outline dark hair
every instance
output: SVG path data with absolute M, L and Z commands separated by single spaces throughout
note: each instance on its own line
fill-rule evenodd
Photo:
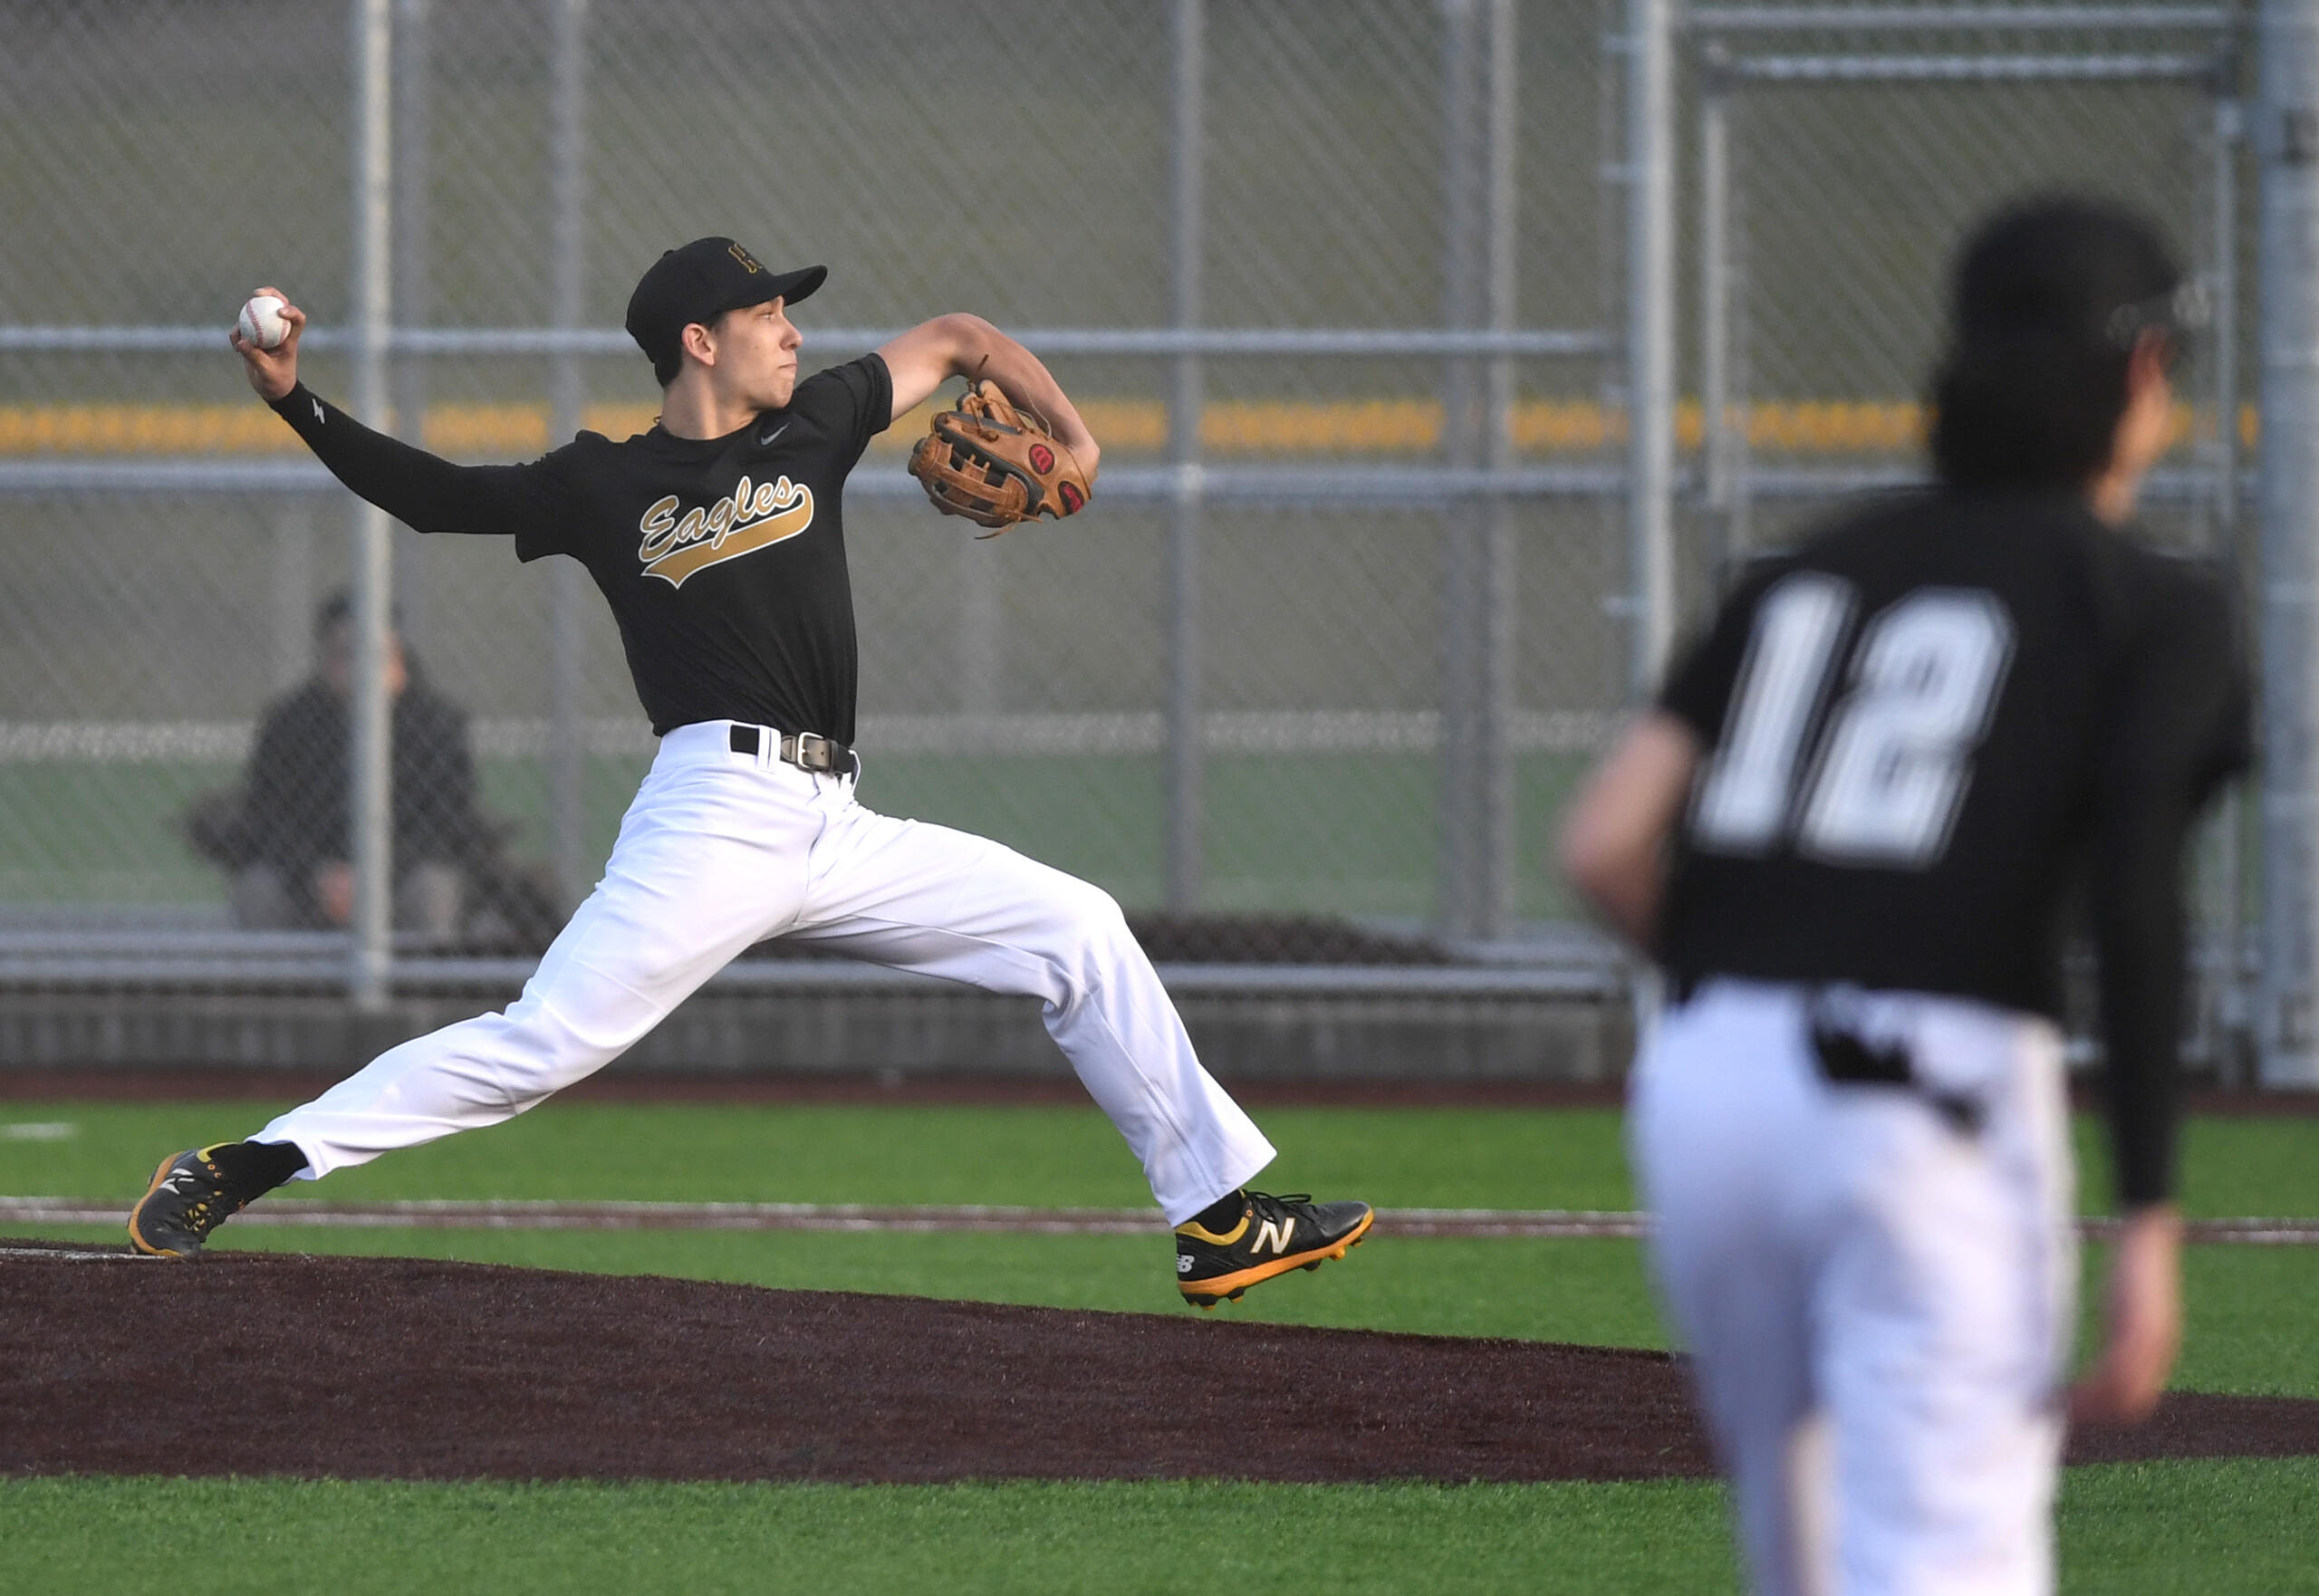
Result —
M 2183 276 L 2158 229 L 2137 212 L 2111 202 L 2056 195 L 2010 205 L 1980 226 L 1966 242 L 1953 271 L 1950 346 L 1933 380 L 1930 447 L 1935 468 L 1945 481 L 1965 486 L 2082 486 L 2106 466 L 2127 399 L 2126 377 L 2135 342 L 2144 328 L 2161 328 L 2179 343 L 2180 329 L 2170 307 Z
M 314 626 L 317 640 L 323 639 L 335 629 L 351 622 L 354 608 L 354 596 L 351 589 L 340 589 L 331 593 L 317 611 Z M 399 631 L 403 623 L 403 612 L 400 601 L 390 602 L 389 620 L 390 630 Z
M 678 341 L 652 361 L 654 375 L 659 386 L 665 389 L 678 378 L 683 368 L 682 328 L 677 333 Z M 718 332 L 724 321 L 733 312 L 727 309 L 700 322 L 712 332 Z

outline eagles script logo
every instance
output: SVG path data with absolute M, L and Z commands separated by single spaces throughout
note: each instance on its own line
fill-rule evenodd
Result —
M 706 507 L 696 507 L 678 516 L 678 498 L 669 495 L 652 504 L 640 522 L 640 542 L 638 553 L 645 575 L 659 577 L 677 588 L 698 571 L 739 557 L 805 532 L 813 521 L 813 499 L 811 488 L 784 476 L 771 483 L 755 484 L 744 475 L 732 494 Z

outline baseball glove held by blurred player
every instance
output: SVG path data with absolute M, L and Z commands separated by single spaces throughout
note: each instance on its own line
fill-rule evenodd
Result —
M 1075 513 L 1086 504 L 1091 488 L 1085 472 L 1067 447 L 1056 441 L 1041 417 L 1017 410 L 993 384 L 977 380 L 959 399 L 955 409 L 935 413 L 929 435 L 915 445 L 908 466 L 938 511 L 972 519 L 996 535 L 1021 521 L 1043 514 L 1058 518 Z

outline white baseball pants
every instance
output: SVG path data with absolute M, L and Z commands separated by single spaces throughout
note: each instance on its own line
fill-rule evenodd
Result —
M 274 1120 L 254 1139 L 294 1142 L 309 1158 L 305 1179 L 515 1116 L 613 1061 L 744 948 L 775 935 L 809 941 L 868 962 L 942 976 L 993 992 L 1041 997 L 1048 1030 L 1133 1150 L 1169 1224 L 1180 1223 L 1247 1181 L 1275 1156 L 1269 1142 L 1198 1062 L 1170 999 L 1109 894 L 982 837 L 877 814 L 854 803 L 852 778 L 812 774 L 771 756 L 777 739 L 761 737 L 757 755 L 731 751 L 729 721 L 685 726 L 669 734 L 626 815 L 601 881 L 555 941 L 515 1004 L 396 1046 L 315 1101 Z
M 2072 1326 L 2076 1266 L 2064 1083 L 2058 1032 L 2045 1021 L 1959 1000 L 1900 994 L 1864 999 L 1872 1035 L 1907 1039 L 1920 1079 L 1983 1105 L 1987 1121 L 1976 1134 L 1953 1127 L 1920 1092 L 1905 1086 L 1829 1083 L 1817 1071 L 1807 1036 L 1806 994 L 1794 987 L 1718 980 L 1665 1016 L 1637 1062 L 1629 1132 L 1648 1205 L 1657 1216 L 1653 1269 L 1674 1330 L 1691 1352 L 1703 1408 L 1733 1486 L 1740 1537 L 1759 1596 L 2041 1596 L 2054 1586 L 2050 1516 L 2062 1434 L 2056 1399 Z

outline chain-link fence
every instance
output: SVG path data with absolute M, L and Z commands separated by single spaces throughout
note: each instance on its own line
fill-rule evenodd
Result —
M 1467 285 L 1498 229 L 1533 355 L 1504 357 L 1521 388 L 1541 463 L 1600 463 L 1603 359 L 1597 18 L 1533 7 L 1510 62 L 1491 59 L 1484 5 L 987 6 L 962 31 L 923 6 L 610 5 L 566 0 L 454 6 L 394 5 L 391 425 L 461 459 L 526 456 L 576 422 L 621 437 L 650 424 L 656 389 L 616 327 L 636 273 L 670 242 L 730 230 L 773 261 L 828 261 L 832 281 L 802 316 L 810 359 L 845 359 L 882 332 L 959 307 L 1027 332 L 1108 444 L 1097 514 L 983 544 L 933 519 L 899 468 L 909 422 L 883 437 L 857 477 L 850 528 L 863 649 L 864 799 L 994 834 L 1105 883 L 1131 907 L 1193 914 L 1352 918 L 1410 932 L 1441 922 L 1444 764 L 1445 530 L 1472 516 L 1431 468 L 1482 463 L 1445 422 L 1445 326 L 1484 327 L 1490 311 Z M 75 555 L 9 587 L 9 784 L 2 894 L 20 919 L 319 928 L 334 918 L 329 825 L 288 821 L 260 798 L 279 716 L 313 727 L 303 789 L 341 794 L 345 723 L 317 687 L 316 610 L 349 580 L 344 504 L 246 394 L 214 327 L 254 284 L 279 284 L 314 316 L 309 381 L 347 395 L 355 44 L 345 8 L 242 4 L 217 8 L 11 6 L 10 138 L 32 213 L 0 248 L 14 321 L 97 332 L 10 350 L 4 396 L 18 446 L 10 531 L 72 525 Z M 475 844 L 524 890 L 570 899 L 597 866 L 650 746 L 608 617 L 496 543 L 400 539 L 395 583 L 416 684 L 476 767 Z M 1487 861 L 1521 919 L 1561 913 L 1538 835 L 1618 697 L 1602 593 L 1607 528 L 1594 497 L 1548 483 L 1512 510 L 1527 601 L 1508 729 L 1525 845 Z M 1473 197 L 1487 167 L 1518 162 L 1519 211 Z M 1241 347 L 1167 336 L 1206 324 L 1301 334 Z M 996 103 L 967 86 L 1014 82 L 1025 58 L 1044 63 L 1039 83 Z M 466 941 L 507 939 L 505 903 L 456 927 Z M 1500 91 L 1519 112 L 1477 133 L 1471 104 Z M 428 846 L 399 823 L 400 877 Z M 502 329 L 563 329 L 523 349 Z
M 2216 328 L 2177 370 L 2177 447 L 2144 497 L 2141 525 L 2169 548 L 2250 574 L 2240 525 L 2243 410 L 2238 306 L 2249 234 L 2242 235 L 2239 42 L 2227 9 L 2107 6 L 1701 8 L 1691 28 L 1699 225 L 1690 243 L 1698 266 L 1701 447 L 1693 571 L 1705 575 L 1808 527 L 1837 495 L 1909 479 L 1920 472 L 1921 389 L 1943 332 L 1943 278 L 1955 242 L 1981 215 L 2027 190 L 2065 188 L 2126 197 L 2160 222 L 2216 309 Z M 2205 1062 L 2239 1072 L 2244 1021 L 2247 814 L 2235 797 L 2207 837 L 2199 871 L 2201 995 L 2193 1047 Z
M 650 425 L 658 389 L 617 324 L 638 272 L 675 242 L 730 232 L 775 264 L 827 262 L 830 283 L 800 313 L 810 366 L 946 310 L 978 311 L 1044 354 L 1106 447 L 1092 513 L 978 543 L 931 515 L 900 466 L 911 419 L 881 438 L 855 476 L 847 522 L 862 650 L 863 801 L 988 833 L 1106 885 L 1138 914 L 1242 928 L 1178 946 L 1210 960 L 1300 957 L 1316 923 L 1353 926 L 1382 957 L 1425 936 L 1456 955 L 1567 947 L 1549 840 L 1568 790 L 1631 697 L 1638 574 L 1629 545 L 1626 373 L 1629 6 L 1519 0 L 989 0 L 967 14 L 911 0 L 813 6 L 718 0 L 390 0 L 389 415 L 370 418 L 459 460 L 526 457 L 582 425 L 619 437 Z M 13 214 L 0 242 L 0 940 L 24 978 L 104 972 L 198 981 L 250 955 L 332 962 L 344 736 L 320 612 L 351 579 L 351 505 L 243 387 L 224 325 L 251 287 L 278 284 L 314 317 L 304 375 L 325 394 L 353 392 L 361 4 L 0 1 L 0 160 Z M 1697 8 L 1679 72 L 1680 471 L 1677 591 L 1695 607 L 1730 553 L 1770 540 L 1824 491 L 1910 468 L 1943 259 L 1968 216 L 2023 186 L 2090 184 L 2141 200 L 2217 273 L 2228 16 L 2183 9 L 2170 32 L 2049 5 L 2046 26 L 1901 29 L 1832 8 Z M 396 535 L 394 584 L 410 681 L 395 713 L 409 773 L 472 770 L 470 804 L 394 819 L 408 951 L 472 954 L 530 947 L 597 869 L 651 745 L 610 620 L 577 571 L 518 568 L 504 541 Z M 2229 465 L 2208 409 L 2168 491 L 2193 543 L 2224 537 Z M 259 756 L 288 716 L 312 814 L 292 824 Z M 451 909 L 409 867 L 438 855 L 463 878 Z M 1977 76 L 1958 60 L 2044 60 Z
M 2189 268 L 2233 318 L 2240 268 L 2236 245 L 2238 111 L 2235 39 L 2214 9 L 2097 7 L 2035 7 L 1988 10 L 1832 7 L 1701 9 L 1690 32 L 1698 82 L 1695 129 L 1702 223 L 1692 243 L 1699 271 L 1701 377 L 1718 420 L 1707 440 L 1712 534 L 1729 553 L 1785 535 L 1796 520 L 1789 505 L 1918 470 L 1921 388 L 1942 332 L 1943 277 L 1955 241 L 1994 206 L 2028 191 L 2065 187 L 2128 197 L 2164 225 Z M 2235 524 L 2236 428 L 2217 427 L 2218 416 L 2237 403 L 2236 368 L 2205 346 L 2179 379 L 2182 447 L 2153 495 L 2152 525 L 2184 548 L 2219 551 Z

